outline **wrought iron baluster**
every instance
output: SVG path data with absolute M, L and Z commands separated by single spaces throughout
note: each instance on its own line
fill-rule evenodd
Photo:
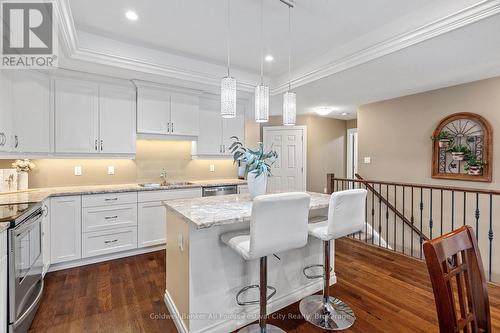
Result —
M 404 231 L 405 223 L 402 223 L 402 253 L 405 254 L 405 238 Z M 405 186 L 403 186 L 402 189 L 403 192 L 402 197 L 402 213 L 404 217 L 405 215 Z
M 374 244 L 374 240 L 375 224 L 375 206 L 374 195 L 375 185 L 373 182 L 371 188 L 373 189 L 371 192 L 371 207 L 372 225 L 372 245 Z
M 478 240 L 479 232 L 479 221 L 480 217 L 479 200 L 479 193 L 476 193 L 476 208 L 475 212 L 476 228 L 476 240 Z
M 381 189 L 382 185 L 380 183 L 379 185 L 379 191 L 380 195 L 379 198 L 379 226 L 378 230 L 379 246 L 381 246 L 381 242 L 382 226 L 382 220 L 381 201 L 382 193 Z
M 412 185 L 411 190 L 411 223 L 413 227 L 414 225 L 415 220 L 414 215 L 414 188 Z M 413 230 L 412 228 L 411 237 L 411 255 L 413 258 L 414 254 L 414 241 Z
M 389 239 L 389 233 L 388 235 L 389 229 L 389 209 L 387 203 L 386 205 L 386 240 L 385 238 L 386 244 L 386 249 L 388 249 Z M 389 185 L 386 185 L 386 192 L 387 202 L 389 202 Z
M 430 204 L 429 221 L 430 239 L 432 239 L 433 231 L 433 191 L 434 190 L 430 189 Z
M 440 195 L 440 234 L 442 237 L 443 233 L 443 191 L 441 188 Z
M 422 234 L 423 224 L 423 211 L 424 207 L 423 200 L 423 188 L 420 188 L 420 202 L 419 206 L 420 212 L 420 226 L 419 245 L 420 243 L 419 254 L 421 260 L 422 258 L 422 249 L 423 239 L 421 235 Z
M 452 194 L 451 201 L 452 199 L 451 210 L 452 208 L 451 217 L 451 228 L 452 232 L 454 230 L 455 214 L 455 191 L 452 191 L 451 196 Z
M 397 216 L 394 212 L 394 249 L 392 250 L 396 251 L 396 243 L 397 239 L 396 234 L 397 236 L 396 228 Z M 396 185 L 394 185 L 394 208 L 397 212 L 397 192 Z
M 367 242 L 367 234 L 368 216 L 368 197 L 366 197 L 365 200 L 365 242 Z M 368 184 L 364 184 L 365 186 L 365 190 L 368 190 L 367 185 Z
M 492 277 L 492 252 L 493 232 L 492 224 L 493 222 L 493 196 L 490 192 L 489 199 L 489 230 L 488 234 L 489 244 L 489 280 L 491 283 Z

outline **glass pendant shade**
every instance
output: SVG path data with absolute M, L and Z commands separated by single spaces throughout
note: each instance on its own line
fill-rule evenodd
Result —
M 265 85 L 261 84 L 255 88 L 255 122 L 269 122 L 269 87 Z
M 224 77 L 221 81 L 221 116 L 224 118 L 234 118 L 236 115 L 236 81 L 233 77 L 227 76 L 229 77 Z
M 292 92 L 286 92 L 283 96 L 283 125 L 288 126 L 294 126 L 296 123 L 296 94 Z

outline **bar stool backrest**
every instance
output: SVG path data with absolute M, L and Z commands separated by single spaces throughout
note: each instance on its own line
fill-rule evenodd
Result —
M 307 244 L 308 236 L 308 220 L 310 205 L 310 195 L 302 192 L 284 193 L 258 196 L 254 199 L 252 207 L 252 216 L 250 226 L 250 253 L 251 259 L 255 259 L 276 253 L 302 247 Z
M 328 239 L 336 239 L 364 230 L 366 221 L 365 220 L 365 211 L 367 191 L 364 189 L 353 189 L 331 193 L 328 216 Z

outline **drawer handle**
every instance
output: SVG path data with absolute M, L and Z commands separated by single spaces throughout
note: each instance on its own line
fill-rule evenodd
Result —
M 119 199 L 116 197 L 112 198 L 106 198 L 105 201 L 115 201 Z
M 119 217 L 116 215 L 114 216 L 106 216 L 105 219 L 108 220 L 112 219 L 116 219 Z
M 104 241 L 105 244 L 110 244 L 115 243 L 119 240 L 117 239 L 113 240 Z

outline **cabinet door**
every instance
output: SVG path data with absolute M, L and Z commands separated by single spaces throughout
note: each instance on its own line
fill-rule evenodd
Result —
M 11 137 L 12 115 L 12 93 L 11 76 L 13 71 L 0 69 L 0 152 L 9 152 L 11 145 Z
M 0 256 L 0 314 L 0 333 L 7 333 L 7 321 L 8 323 L 7 312 L 8 312 L 7 305 L 8 298 L 7 295 L 7 282 L 8 278 L 7 273 L 7 257 L 3 252 Z
M 223 149 L 222 150 L 224 155 L 230 155 L 229 146 L 234 142 L 230 137 L 235 136 L 239 138 L 240 142 L 244 143 L 245 132 L 244 127 L 244 115 L 239 114 L 234 118 L 223 118 L 222 121 L 223 125 L 222 138 Z
M 199 130 L 199 98 L 196 96 L 174 93 L 176 94 L 171 94 L 171 134 L 177 135 L 198 136 Z
M 50 252 L 50 199 L 46 199 L 42 205 L 43 209 L 42 228 L 42 245 L 43 267 L 43 271 L 42 273 L 44 277 L 50 266 L 51 255 Z
M 139 87 L 137 91 L 137 133 L 154 134 L 168 134 L 170 119 L 170 94 L 164 90 L 152 88 Z
M 50 93 L 50 79 L 47 75 L 34 71 L 23 71 L 13 71 L 12 76 L 13 110 L 13 143 L 12 150 L 18 152 L 41 153 L 46 153 L 51 151 L 51 116 Z
M 98 123 L 98 88 L 95 84 L 82 81 L 57 79 L 55 83 L 55 151 L 61 153 L 98 153 Z
M 130 154 L 135 154 L 136 135 L 135 114 L 135 91 L 130 90 L 125 87 L 101 86 L 99 93 L 99 122 L 100 126 L 99 130 L 100 136 L 99 149 L 101 153 Z
M 54 264 L 79 259 L 81 258 L 81 196 L 69 196 L 67 197 L 52 198 L 50 207 L 51 215 L 50 231 L 51 239 L 51 263 Z
M 138 216 L 138 246 L 139 248 L 162 244 L 166 243 L 166 209 L 160 200 L 155 202 L 139 203 Z
M 199 119 L 199 123 L 203 125 L 199 129 L 198 140 L 196 144 L 197 147 L 196 152 L 197 155 L 222 155 L 222 119 L 219 112 L 210 105 L 200 105 Z

